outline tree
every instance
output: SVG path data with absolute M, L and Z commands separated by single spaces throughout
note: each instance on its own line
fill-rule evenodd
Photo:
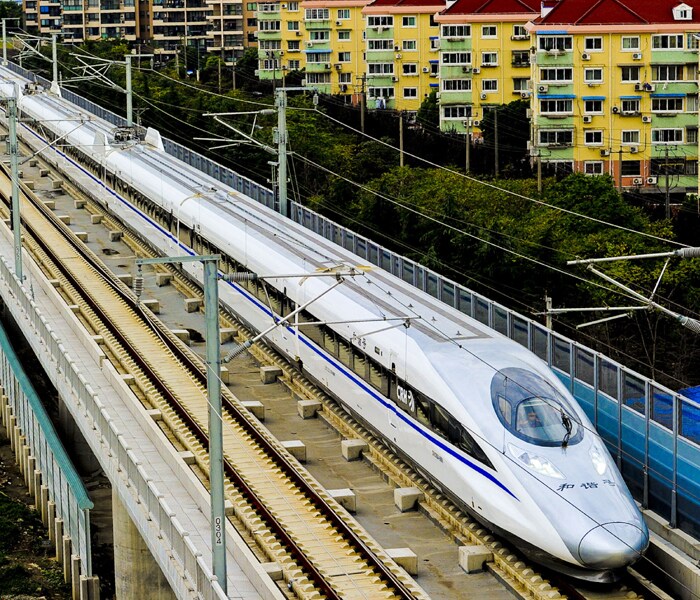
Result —
M 434 89 L 422 102 L 417 114 L 418 122 L 439 127 L 440 122 L 439 113 L 439 108 L 437 100 L 437 93 Z

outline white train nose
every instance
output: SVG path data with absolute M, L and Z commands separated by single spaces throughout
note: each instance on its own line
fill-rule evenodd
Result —
M 581 562 L 589 568 L 600 569 L 613 569 L 625 566 L 632 563 L 638 559 L 647 547 L 648 541 L 648 532 L 634 524 L 622 522 L 611 522 L 597 527 L 588 532 L 580 541 L 578 551 Z

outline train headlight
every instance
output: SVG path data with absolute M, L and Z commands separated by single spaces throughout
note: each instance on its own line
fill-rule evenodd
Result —
M 589 454 L 595 469 L 599 475 L 603 475 L 606 471 L 608 466 L 608 463 L 605 456 L 605 453 L 600 450 L 596 443 L 590 447 Z
M 554 478 L 560 479 L 564 478 L 563 474 L 547 459 L 539 456 L 508 443 L 508 445 L 511 455 L 528 468 L 542 475 Z

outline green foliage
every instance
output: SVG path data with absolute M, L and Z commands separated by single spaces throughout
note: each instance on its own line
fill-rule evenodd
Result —
M 439 128 L 439 108 L 437 100 L 437 93 L 434 89 L 423 101 L 418 111 L 417 117 L 419 121 Z

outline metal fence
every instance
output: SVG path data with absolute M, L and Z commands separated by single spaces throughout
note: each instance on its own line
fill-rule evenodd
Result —
M 615 457 L 632 491 L 645 507 L 649 506 L 662 515 L 674 526 L 678 526 L 695 535 L 700 535 L 700 473 L 700 405 L 607 357 L 499 304 L 326 218 L 296 202 L 291 202 L 291 218 L 298 223 L 516 341 L 546 361 L 569 387 L 593 421 Z M 274 200 L 272 191 L 173 141 L 164 139 L 164 146 L 167 153 L 199 169 L 225 184 L 271 208 Z M 115 124 L 125 124 L 125 119 L 71 92 L 64 92 L 64 97 L 79 106 Z M 11 68 L 20 75 L 31 78 L 32 74 L 11 63 Z
M 42 484 L 48 487 L 49 498 L 55 505 L 56 517 L 62 519 L 64 533 L 70 537 L 74 554 L 80 556 L 81 573 L 86 576 L 92 576 L 89 511 L 93 508 L 93 504 L 48 415 L 12 346 L 4 328 L 0 324 L 0 384 L 17 420 L 17 424 L 30 449 L 30 454 L 36 459 L 36 468 L 41 472 Z

